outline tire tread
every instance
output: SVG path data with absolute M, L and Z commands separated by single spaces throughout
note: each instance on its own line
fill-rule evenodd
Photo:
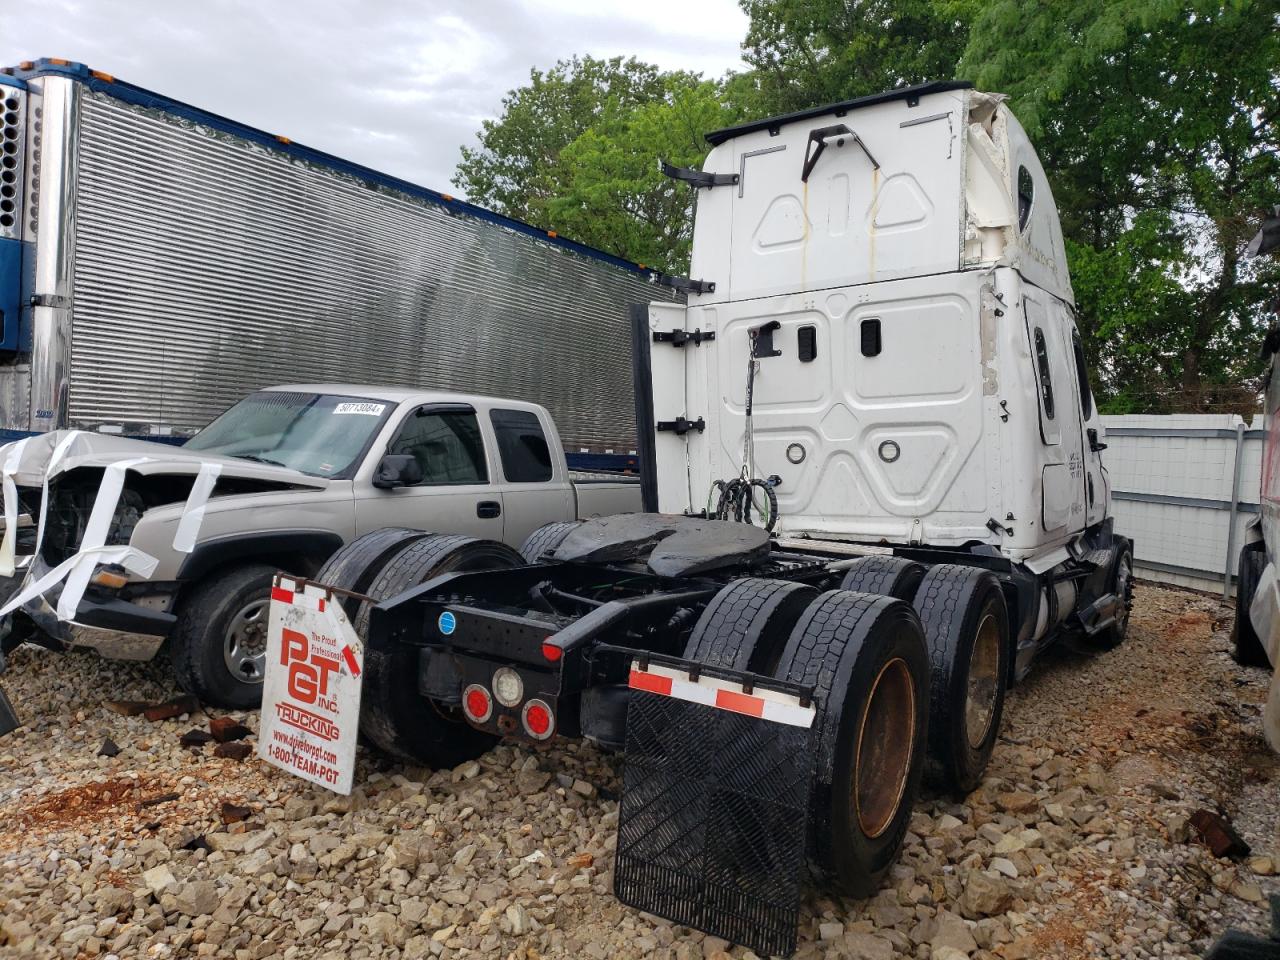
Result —
M 474 547 L 492 551 L 496 559 L 510 567 L 523 564 L 523 557 L 505 545 L 464 535 L 435 535 L 412 539 L 383 564 L 365 591 L 371 601 L 361 601 L 352 625 L 365 646 L 365 673 L 359 730 L 366 739 L 387 754 L 407 761 L 435 765 L 451 765 L 483 752 L 495 739 L 459 720 L 454 730 L 442 730 L 447 722 L 435 713 L 428 702 L 413 703 L 413 710 L 421 709 L 421 715 L 411 723 L 403 714 L 406 699 L 412 702 L 416 694 L 416 676 L 406 677 L 407 664 L 397 664 L 405 651 L 384 647 L 368 638 L 371 607 L 435 576 L 453 558 Z M 407 698 L 401 683 L 414 683 Z
M 706 607 L 693 628 L 685 653 L 686 658 L 697 662 L 739 670 L 748 670 L 755 652 L 755 633 L 764 625 L 760 622 L 776 610 L 778 605 L 795 596 L 818 596 L 814 588 L 796 582 L 761 578 L 744 578 L 731 583 L 720 591 Z
M 894 597 L 911 603 L 925 573 L 925 567 L 920 563 L 892 555 L 877 555 L 860 558 L 846 570 L 840 589 Z
M 775 674 L 778 678 L 813 689 L 816 705 L 814 754 L 816 758 L 808 834 L 809 859 L 819 874 L 832 880 L 842 891 L 857 897 L 869 897 L 895 859 L 909 824 L 909 815 L 897 814 L 897 825 L 875 840 L 885 859 L 874 869 L 863 863 L 852 871 L 845 857 L 854 855 L 838 850 L 832 820 L 834 782 L 837 777 L 838 740 L 851 694 L 851 679 L 861 650 L 884 618 L 907 613 L 919 633 L 918 622 L 909 605 L 895 598 L 835 589 L 822 594 L 809 605 L 794 628 Z M 927 712 L 922 702 L 918 710 L 917 753 L 899 811 L 913 807 L 920 777 Z M 918 693 L 924 694 L 926 663 L 922 644 L 917 653 Z
M 1263 570 L 1267 562 L 1265 550 L 1260 543 L 1250 543 L 1242 547 L 1238 568 L 1235 609 L 1236 615 L 1232 638 L 1232 658 L 1242 666 L 1267 667 L 1271 665 L 1265 649 L 1252 624 L 1250 617 L 1250 606 Z
M 208 576 L 194 587 L 189 595 L 182 599 L 176 623 L 170 638 L 170 658 L 173 675 L 179 686 L 205 703 L 224 708 L 243 708 L 254 705 L 228 699 L 227 691 L 220 691 L 214 678 L 208 676 L 202 664 L 208 653 L 207 646 L 211 641 L 221 643 L 223 638 L 209 636 L 210 628 L 228 597 L 237 593 L 259 578 L 275 573 L 275 568 L 268 565 L 252 563 L 223 569 Z
M 930 720 L 929 747 L 926 763 L 926 781 L 938 788 L 967 793 L 976 785 L 957 768 L 947 739 L 956 721 L 951 700 L 954 660 L 970 605 L 981 590 L 989 589 L 988 580 L 999 591 L 999 583 L 990 572 L 982 568 L 958 564 L 942 564 L 929 569 L 920 585 L 914 603 L 923 627 L 930 658 Z M 1009 653 L 1007 631 L 1002 655 L 1002 682 L 1007 681 Z M 1001 712 L 999 708 L 994 719 L 997 736 Z
M 554 549 L 582 522 L 575 520 L 548 523 L 534 530 L 525 540 L 519 549 L 521 555 L 527 563 L 533 564 L 541 562 L 542 557 L 549 551 Z

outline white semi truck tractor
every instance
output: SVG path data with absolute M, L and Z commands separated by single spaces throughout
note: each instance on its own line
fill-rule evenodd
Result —
M 960 795 L 979 785 L 999 731 L 1005 692 L 1052 642 L 1105 651 L 1124 640 L 1131 599 L 1132 544 L 1113 531 L 1100 425 L 1088 385 L 1057 212 L 1036 152 L 1002 98 L 954 81 L 913 87 L 716 131 L 702 171 L 665 168 L 698 192 L 689 303 L 638 306 L 632 330 L 645 513 L 549 525 L 500 558 L 495 544 L 405 532 L 399 554 L 348 544 L 319 574 L 365 636 L 362 732 L 383 751 L 433 766 L 454 764 L 506 737 L 537 744 L 577 736 L 626 753 L 614 890 L 624 902 L 773 955 L 791 952 L 805 862 L 834 890 L 865 897 L 897 858 L 921 780 Z

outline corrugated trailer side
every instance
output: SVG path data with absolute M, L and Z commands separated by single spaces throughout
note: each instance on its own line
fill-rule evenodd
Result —
M 628 307 L 671 292 L 654 284 L 654 272 L 535 228 L 69 64 L 40 61 L 14 73 L 27 86 L 27 164 L 23 245 L 23 322 L 17 350 L 0 370 L 3 427 L 37 432 L 67 426 L 143 434 L 190 433 L 251 389 L 285 381 L 369 381 L 481 392 L 539 401 L 553 410 L 567 448 L 629 452 L 635 445 Z

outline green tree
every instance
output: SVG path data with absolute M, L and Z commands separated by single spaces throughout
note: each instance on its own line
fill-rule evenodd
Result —
M 951 78 L 968 39 L 968 24 L 982 4 L 973 0 L 739 0 L 751 21 L 743 47 L 745 60 L 754 67 L 754 98 L 748 104 L 762 113 L 784 112 L 874 93 L 907 84 Z
M 699 167 L 709 149 L 703 134 L 735 122 L 739 115 L 725 103 L 720 85 L 690 74 L 676 73 L 665 76 L 666 95 L 660 100 L 639 106 L 623 117 L 595 124 L 562 151 L 555 196 L 546 204 L 550 222 L 559 232 L 626 258 L 672 272 L 687 271 L 692 230 L 694 192 L 687 184 L 669 179 L 659 171 L 659 157 L 678 166 Z
M 482 122 L 478 147 L 464 147 L 453 182 L 472 201 L 518 219 L 542 225 L 546 222 L 545 204 L 555 195 L 563 149 L 594 125 L 622 118 L 634 107 L 660 99 L 667 92 L 661 72 L 655 66 L 619 56 L 605 61 L 586 56 L 559 61 L 549 71 L 531 70 L 529 84 L 511 91 L 503 100 L 499 118 Z
M 1280 195 L 1280 4 L 1275 0 L 1127 0 L 994 0 L 974 20 L 960 69 L 984 88 L 1005 91 L 1045 163 L 1062 216 L 1083 331 L 1104 378 L 1104 394 L 1112 408 L 1204 410 L 1252 405 L 1237 385 L 1260 372 L 1257 348 L 1266 319 L 1264 305 L 1280 288 L 1280 271 L 1274 263 L 1244 263 L 1240 257 L 1261 211 Z

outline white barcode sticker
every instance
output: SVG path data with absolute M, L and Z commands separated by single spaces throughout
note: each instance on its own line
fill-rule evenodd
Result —
M 337 414 L 356 414 L 380 416 L 386 408 L 385 404 L 369 402 L 344 402 L 336 405 L 333 412 Z

